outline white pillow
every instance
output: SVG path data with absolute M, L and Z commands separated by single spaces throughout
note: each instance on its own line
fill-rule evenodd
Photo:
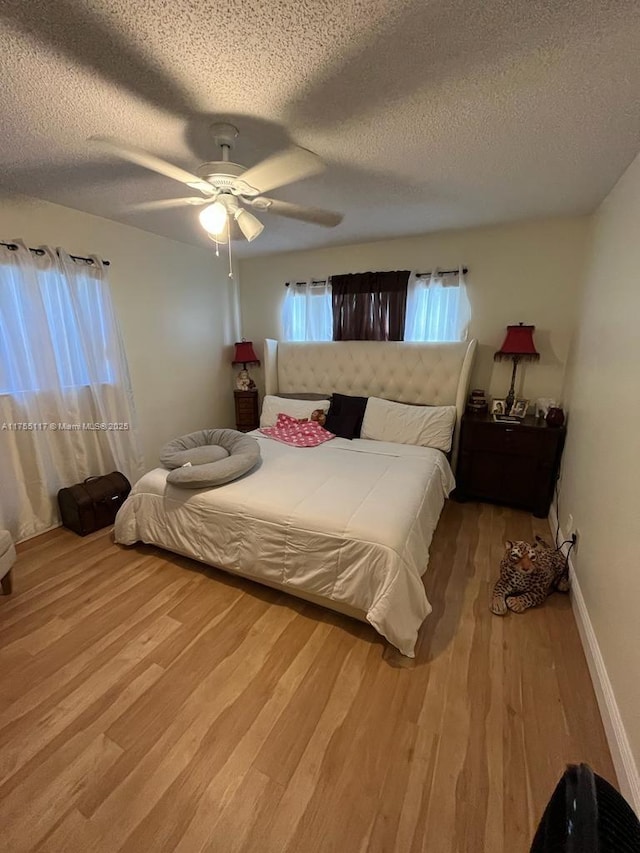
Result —
M 298 419 L 309 418 L 314 410 L 321 409 L 327 412 L 330 405 L 330 400 L 308 400 L 283 398 L 275 396 L 267 395 L 263 401 L 260 422 L 260 428 L 275 426 L 278 414 L 283 413 Z
M 367 404 L 361 432 L 361 438 L 435 448 L 447 453 L 451 450 L 452 435 L 456 420 L 456 406 L 419 406 L 396 403 L 379 398 L 369 397 Z

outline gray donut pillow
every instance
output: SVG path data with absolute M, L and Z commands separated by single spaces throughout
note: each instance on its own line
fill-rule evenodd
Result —
M 183 488 L 200 489 L 224 484 L 238 478 L 256 466 L 261 457 L 259 445 L 254 438 L 232 429 L 211 429 L 198 431 L 171 441 L 161 450 L 160 461 L 167 468 L 172 469 L 167 478 L 167 482 Z

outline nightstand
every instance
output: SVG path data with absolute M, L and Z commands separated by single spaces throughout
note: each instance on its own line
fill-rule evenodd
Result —
M 462 419 L 457 475 L 456 498 L 460 500 L 473 499 L 504 504 L 529 510 L 537 517 L 546 517 L 549 512 L 567 429 L 548 427 L 544 421 L 528 415 L 520 424 L 496 423 L 491 415 L 465 415 Z
M 242 432 L 246 432 L 259 428 L 258 390 L 254 390 L 244 391 L 234 390 L 236 425 L 236 429 Z

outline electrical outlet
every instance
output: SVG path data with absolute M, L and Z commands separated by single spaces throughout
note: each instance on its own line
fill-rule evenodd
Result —
M 570 539 L 571 538 L 573 542 L 573 551 L 577 551 L 578 546 L 580 537 L 579 531 L 577 529 L 572 532 Z

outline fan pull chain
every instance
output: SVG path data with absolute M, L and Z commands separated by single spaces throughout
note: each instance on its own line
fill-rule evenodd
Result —
M 234 276 L 233 275 L 232 259 L 231 246 L 231 237 L 230 233 L 231 227 L 231 223 L 228 217 L 227 226 L 228 249 L 229 261 L 229 273 L 228 277 L 233 280 Z

